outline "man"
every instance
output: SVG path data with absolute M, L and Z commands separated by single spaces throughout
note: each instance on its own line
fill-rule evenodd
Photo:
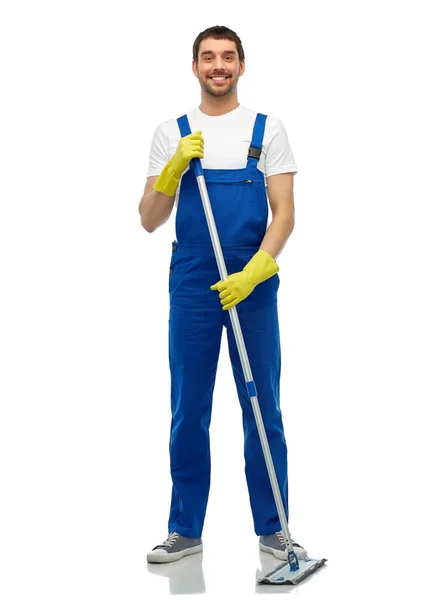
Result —
M 236 305 L 285 510 L 288 517 L 287 451 L 279 402 L 280 352 L 277 306 L 278 268 L 275 259 L 281 251 L 294 227 L 293 174 L 298 171 L 281 120 L 251 111 L 238 103 L 237 84 L 245 69 L 244 53 L 240 38 L 228 28 L 216 26 L 201 32 L 194 42 L 192 69 L 201 86 L 201 105 L 186 115 L 161 123 L 153 137 L 147 183 L 139 209 L 143 228 L 151 233 L 169 218 L 177 196 L 176 239 L 172 245 L 169 285 L 170 302 L 169 343 L 172 418 L 170 444 L 170 460 L 173 485 L 167 539 L 148 554 L 148 562 L 170 562 L 203 550 L 201 537 L 210 487 L 210 457 L 209 434 L 213 393 L 223 327 L 227 329 L 230 357 L 243 415 L 246 475 L 255 530 L 261 548 L 284 561 L 288 557 L 249 396 L 246 386 L 228 310 Z M 210 200 L 229 277 L 221 282 L 195 175 L 189 162 L 196 157 L 201 159 Z M 293 543 L 299 559 L 307 556 L 303 547 Z M 266 186 L 273 217 L 269 228 Z

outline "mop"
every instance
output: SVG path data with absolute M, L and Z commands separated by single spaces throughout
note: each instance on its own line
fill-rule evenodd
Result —
M 286 547 L 288 554 L 288 561 L 281 564 L 262 578 L 258 579 L 257 584 L 297 584 L 312 574 L 325 564 L 327 559 L 315 559 L 307 557 L 299 560 L 294 551 L 279 487 L 258 401 L 256 388 L 252 374 L 238 317 L 236 306 L 232 306 L 229 312 L 246 384 L 254 415 L 276 505 L 278 514 L 285 540 Z M 221 280 L 225 280 L 228 276 L 215 222 L 208 194 L 200 158 L 193 158 L 190 163 L 195 173 L 200 194 Z

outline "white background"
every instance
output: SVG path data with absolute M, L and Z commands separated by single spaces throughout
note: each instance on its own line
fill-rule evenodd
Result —
M 282 118 L 299 170 L 295 178 L 296 228 L 279 258 L 281 283 L 279 293 L 282 353 L 281 402 L 289 452 L 290 532 L 315 558 L 328 557 L 328 566 L 298 588 L 280 590 L 308 598 L 440 598 L 440 553 L 441 251 L 441 154 L 440 29 L 435 2 L 347 1 L 197 3 L 99 2 L 50 2 L 5 4 L 1 12 L 1 309 L 1 595 L 5 598 L 153 598 L 184 590 L 187 570 L 147 571 L 145 554 L 166 537 L 170 497 L 169 454 L 168 276 L 175 215 L 152 235 L 142 229 L 137 207 L 143 192 L 153 131 L 161 121 L 181 115 L 200 104 L 200 85 L 191 70 L 192 44 L 198 33 L 213 25 L 227 25 L 242 38 L 247 68 L 238 85 L 238 100 L 247 107 Z M 261 564 L 245 483 L 241 416 L 224 336 L 215 391 L 211 431 L 212 485 L 204 533 L 204 561 L 190 578 L 191 591 L 205 590 L 208 597 L 255 597 L 255 571 Z

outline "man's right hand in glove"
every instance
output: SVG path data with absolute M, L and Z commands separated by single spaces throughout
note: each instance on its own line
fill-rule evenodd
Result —
M 204 142 L 200 129 L 196 132 L 181 138 L 179 142 L 175 153 L 163 170 L 155 182 L 153 189 L 169 196 L 174 196 L 177 190 L 182 174 L 192 159 L 196 157 L 200 158 L 204 158 Z

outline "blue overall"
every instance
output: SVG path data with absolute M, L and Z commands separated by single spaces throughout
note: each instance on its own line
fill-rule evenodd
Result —
M 228 311 L 222 310 L 219 293 L 210 289 L 220 278 L 194 170 L 190 168 L 182 177 L 176 220 L 176 239 L 172 244 L 169 283 L 170 307 L 169 330 L 169 355 L 171 378 L 171 400 L 170 465 L 173 486 L 168 528 L 186 537 L 201 538 L 209 494 L 211 466 L 209 436 L 213 395 L 223 327 L 227 329 L 229 353 L 243 417 L 245 472 L 256 535 L 267 535 L 282 529 L 278 516 L 261 445 Z M 228 274 L 240 271 L 258 250 L 267 228 L 268 208 L 264 174 L 257 168 L 267 116 L 257 113 L 246 167 L 239 169 L 204 169 L 204 175 Z M 287 450 L 280 407 L 280 345 L 277 303 L 279 276 L 275 274 L 255 288 L 250 295 L 236 306 L 264 423 L 287 518 L 288 513 Z M 177 120 L 182 138 L 192 132 L 185 114 Z

